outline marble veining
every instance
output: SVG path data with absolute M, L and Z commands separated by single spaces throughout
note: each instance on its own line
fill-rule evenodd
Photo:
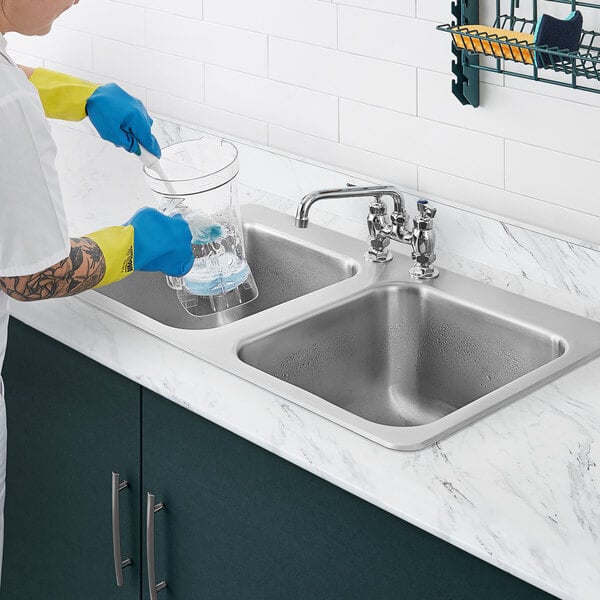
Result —
M 600 359 L 594 360 L 422 451 L 405 453 L 386 449 L 275 395 L 203 361 L 89 303 L 93 291 L 77 297 L 51 302 L 12 305 L 13 314 L 35 327 L 160 394 L 414 524 L 564 599 L 591 600 L 600 596 Z M 600 249 L 546 235 L 444 204 L 439 212 L 439 265 L 452 270 L 600 321 Z M 95 138 L 83 127 L 53 127 L 59 148 L 58 165 L 72 234 L 85 233 L 102 226 L 123 222 L 140 206 L 154 202 L 145 185 L 139 162 Z M 242 150 L 241 198 L 245 202 L 262 203 L 292 215 L 299 197 L 314 188 L 363 181 L 289 156 L 281 156 L 239 143 Z M 315 222 L 364 239 L 366 204 L 356 204 L 316 207 L 312 216 Z M 198 134 L 191 129 L 156 120 L 162 144 Z

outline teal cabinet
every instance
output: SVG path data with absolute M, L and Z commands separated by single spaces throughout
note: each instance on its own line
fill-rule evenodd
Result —
M 158 596 L 163 600 L 205 599 L 318 600 L 384 599 L 421 600 L 504 600 L 511 597 L 521 600 L 551 598 L 547 594 L 360 499 L 228 431 L 145 389 L 142 409 L 143 487 L 166 507 L 155 515 L 156 576 L 168 585 Z M 145 588 L 143 598 L 150 598 Z
M 542 599 L 550 596 L 282 459 L 273 454 L 102 367 L 32 329 L 13 321 L 4 375 L 6 380 L 9 428 L 9 459 L 6 517 L 6 543 L 0 600 L 149 599 L 146 542 L 154 542 L 156 582 L 166 581 L 167 587 L 158 592 L 158 600 L 276 600 L 338 599 L 467 600 Z M 124 572 L 125 587 L 116 588 L 112 560 L 110 472 L 117 471 L 132 484 L 120 493 L 122 553 L 134 561 Z M 165 507 L 154 514 L 154 536 L 146 535 L 148 494 Z
M 5 510 L 5 540 L 0 600 L 113 600 L 140 600 L 140 431 L 140 386 L 15 320 L 11 320 L 8 349 L 3 371 L 6 393 L 8 436 L 7 486 Z M 130 483 L 120 494 L 121 543 L 123 555 L 132 558 L 134 564 L 124 570 L 124 588 L 116 588 L 112 552 L 111 484 L 114 470 Z

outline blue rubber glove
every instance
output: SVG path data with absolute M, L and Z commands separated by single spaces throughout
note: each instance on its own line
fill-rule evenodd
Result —
M 180 277 L 188 273 L 194 262 L 192 247 L 192 236 L 188 223 L 179 215 L 169 217 L 150 207 L 145 207 L 136 212 L 133 216 L 124 226 L 132 226 L 134 230 L 134 271 L 160 271 L 169 276 Z
M 140 154 L 139 143 L 157 157 L 162 156 L 158 142 L 151 132 L 152 120 L 148 114 L 142 102 L 130 95 L 117 85 L 112 82 L 96 89 L 86 102 L 86 112 L 92 123 L 102 138 L 132 153 Z

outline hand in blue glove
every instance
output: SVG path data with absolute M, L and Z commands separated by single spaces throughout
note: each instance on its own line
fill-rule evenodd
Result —
M 139 143 L 157 157 L 162 156 L 158 142 L 151 132 L 152 120 L 148 114 L 142 102 L 130 95 L 117 85 L 112 82 L 96 89 L 86 101 L 86 111 L 92 123 L 102 138 L 128 151 L 140 155 Z
M 169 276 L 180 277 L 186 274 L 192 267 L 194 260 L 192 248 L 192 236 L 189 225 L 180 215 L 169 217 L 152 208 L 147 207 L 140 209 L 124 226 L 134 226 L 134 271 L 160 271 Z

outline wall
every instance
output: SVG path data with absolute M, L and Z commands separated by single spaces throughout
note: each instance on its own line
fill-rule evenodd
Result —
M 50 36 L 38 39 L 9 35 L 9 48 L 17 60 L 34 65 L 40 64 L 100 81 L 116 80 L 144 100 L 152 112 L 336 166 L 408 188 L 538 226 L 580 240 L 600 243 L 600 96 L 492 74 L 483 76 L 481 108 L 462 107 L 450 92 L 450 43 L 447 35 L 435 30 L 435 24 L 450 21 L 450 0 L 179 0 L 172 2 L 153 0 L 84 0 L 59 18 Z M 565 17 L 570 7 L 550 4 L 552 12 Z M 598 16 L 585 12 L 585 27 Z

